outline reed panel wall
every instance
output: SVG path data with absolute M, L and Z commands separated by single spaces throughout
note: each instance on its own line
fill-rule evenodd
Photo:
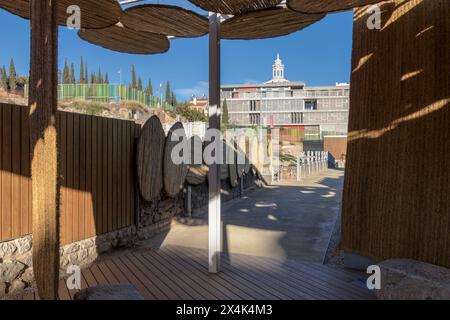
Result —
M 354 24 L 349 137 L 343 208 L 343 249 L 381 260 L 396 258 L 411 258 L 450 268 L 450 43 L 450 2 L 446 0 L 396 0 L 381 3 L 382 30 L 370 30 L 367 25 L 366 7 L 355 11 Z

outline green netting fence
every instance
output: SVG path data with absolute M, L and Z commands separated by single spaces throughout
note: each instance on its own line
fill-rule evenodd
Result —
M 120 103 L 122 101 L 136 102 L 146 106 L 149 108 L 161 108 L 165 110 L 173 111 L 173 106 L 163 101 L 162 98 L 150 95 L 143 91 L 138 90 L 127 85 L 109 84 L 58 84 L 58 101 L 88 100 L 92 101 L 109 103 L 112 102 Z M 25 88 L 25 96 L 28 97 L 28 85 Z

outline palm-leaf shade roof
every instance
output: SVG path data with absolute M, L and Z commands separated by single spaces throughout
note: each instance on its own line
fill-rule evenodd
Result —
M 342 11 L 351 9 L 357 7 L 361 7 L 366 5 L 375 4 L 384 0 L 287 0 L 287 5 L 290 9 L 301 12 L 306 13 L 324 13 Z
M 270 38 L 286 35 L 301 30 L 325 17 L 325 14 L 304 14 L 289 9 L 281 8 L 268 9 L 249 12 L 242 15 L 236 16 L 226 21 L 222 24 L 221 31 L 222 38 L 227 39 L 233 39 L 246 40 Z
M 127 27 L 135 30 L 162 34 L 167 36 L 186 37 L 197 37 L 205 35 L 208 33 L 208 19 L 205 17 L 194 12 L 175 6 L 167 5 L 147 4 L 133 7 L 125 10 L 121 18 L 121 22 Z
M 116 24 L 119 20 L 121 12 L 121 8 L 117 1 L 113 0 L 58 0 L 57 21 L 59 25 L 64 26 L 67 24 L 67 20 L 71 14 L 67 12 L 68 7 L 71 6 L 76 5 L 80 7 L 81 15 L 81 28 L 97 29 L 104 28 Z M 26 19 L 30 19 L 30 0 L 0 0 L 0 7 L 14 14 Z
M 83 29 L 78 32 L 80 38 L 92 44 L 111 50 L 124 53 L 137 54 L 156 54 L 163 53 L 169 50 L 170 46 L 170 42 L 166 36 L 154 33 L 136 31 L 125 27 L 120 22 L 116 25 L 101 29 Z
M 281 0 L 189 0 L 190 2 L 203 9 L 207 11 L 230 15 L 236 15 L 244 13 L 250 11 L 252 11 L 274 7 L 280 3 L 281 3 Z

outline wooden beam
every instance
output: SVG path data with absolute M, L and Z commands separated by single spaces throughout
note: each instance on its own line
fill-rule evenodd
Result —
M 221 190 L 220 171 L 219 164 L 215 163 L 209 167 L 209 260 L 209 273 L 218 273 L 220 269 L 221 239 Z M 209 108 L 209 129 L 220 129 L 220 37 L 220 18 L 218 14 L 212 13 L 209 18 L 210 56 Z M 220 141 L 214 141 L 217 151 L 220 147 Z
M 41 299 L 51 300 L 57 298 L 57 293 L 59 273 L 59 204 L 58 161 L 56 118 L 57 104 L 57 37 L 56 0 L 31 0 L 31 49 L 30 72 L 30 126 L 32 149 L 32 199 L 33 239 L 33 268 L 38 292 Z

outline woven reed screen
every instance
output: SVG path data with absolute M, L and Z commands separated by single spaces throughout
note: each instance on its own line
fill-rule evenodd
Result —
M 355 10 L 351 89 L 351 103 L 347 165 L 343 206 L 343 246 L 345 250 L 381 260 L 393 258 L 410 258 L 450 268 L 450 82 L 449 78 L 450 44 L 450 0 L 397 0 L 382 3 L 382 30 L 371 30 L 367 29 L 367 17 L 365 9 Z

